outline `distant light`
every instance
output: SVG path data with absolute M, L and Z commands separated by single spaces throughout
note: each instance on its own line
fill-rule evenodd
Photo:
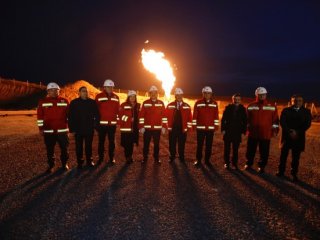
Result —
M 148 44 L 149 42 L 149 40 L 147 40 L 143 43 Z

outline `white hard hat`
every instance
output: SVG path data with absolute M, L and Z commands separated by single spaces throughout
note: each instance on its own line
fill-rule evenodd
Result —
M 207 86 L 206 86 L 202 89 L 202 93 L 212 93 L 213 92 L 211 87 Z
M 137 95 L 136 91 L 132 90 L 128 90 L 128 94 L 127 95 L 128 97 L 133 95 Z
M 114 87 L 115 85 L 113 81 L 109 79 L 107 79 L 106 81 L 105 79 L 103 86 L 106 87 Z
M 47 90 L 52 89 L 56 89 L 60 90 L 60 89 L 59 85 L 54 82 L 52 82 L 47 85 Z
M 180 88 L 176 88 L 175 91 L 175 95 L 179 95 L 183 94 L 183 90 Z
M 158 91 L 158 88 L 155 86 L 151 86 L 149 90 L 149 92 L 156 91 Z
M 263 87 L 258 87 L 255 91 L 255 96 L 258 96 L 260 94 L 267 94 L 267 90 Z

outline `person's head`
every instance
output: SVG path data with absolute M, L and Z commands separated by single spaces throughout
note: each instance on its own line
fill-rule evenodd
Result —
M 263 87 L 258 87 L 255 91 L 255 95 L 258 101 L 262 101 L 266 100 L 267 96 L 267 90 Z
M 158 90 L 156 86 L 151 86 L 149 90 L 149 93 L 151 100 L 156 100 L 158 97 Z
M 88 91 L 86 87 L 84 86 L 83 86 L 79 88 L 79 96 L 80 98 L 85 100 L 88 99 Z
M 136 91 L 132 90 L 129 90 L 127 96 L 127 102 L 129 102 L 131 104 L 135 104 L 137 101 L 136 95 Z
M 175 91 L 175 97 L 176 101 L 181 102 L 183 99 L 183 90 L 180 88 L 176 88 Z
M 238 105 L 241 103 L 241 96 L 238 92 L 236 95 L 235 93 L 232 97 L 232 100 L 233 104 Z
M 203 96 L 205 99 L 206 100 L 211 100 L 213 96 L 213 92 L 211 87 L 207 86 L 203 88 L 202 91 Z
M 302 96 L 303 95 L 296 94 L 292 96 L 291 99 L 291 103 L 294 107 L 298 107 L 299 108 L 303 106 L 304 100 Z
M 108 79 L 104 81 L 104 86 L 103 84 L 105 91 L 109 94 L 111 94 L 113 91 L 113 89 L 115 85 L 113 81 L 109 79 Z
M 59 85 L 53 82 L 52 82 L 48 84 L 47 87 L 47 92 L 48 96 L 54 98 L 58 97 L 60 93 L 60 89 Z

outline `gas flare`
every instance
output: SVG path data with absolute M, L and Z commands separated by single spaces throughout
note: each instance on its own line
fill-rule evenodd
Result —
M 165 56 L 163 52 L 157 52 L 154 50 L 148 50 L 142 49 L 141 54 L 142 62 L 145 69 L 150 72 L 154 74 L 157 79 L 162 82 L 162 87 L 165 93 L 165 97 L 169 100 L 170 98 L 170 93 L 174 85 L 176 78 L 173 73 L 173 69 L 171 66 L 170 62 L 166 59 L 164 58 Z

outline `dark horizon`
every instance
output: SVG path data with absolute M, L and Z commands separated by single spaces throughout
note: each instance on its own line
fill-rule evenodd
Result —
M 249 1 L 245 4 L 237 2 L 229 4 L 218 1 L 164 1 L 158 2 L 136 1 L 71 1 L 57 1 L 53 2 L 37 4 L 11 2 L 1 3 L 3 11 L 0 23 L 3 35 L 0 41 L 0 76 L 20 80 L 48 83 L 53 80 L 62 85 L 82 79 L 100 87 L 105 79 L 110 78 L 114 80 L 117 88 L 147 90 L 151 84 L 161 85 L 155 78 L 144 69 L 140 61 L 141 48 L 152 48 L 164 52 L 171 63 L 177 66 L 175 73 L 177 78 L 176 86 L 182 87 L 188 95 L 198 95 L 204 85 L 210 85 L 217 96 L 229 96 L 236 92 L 248 97 L 252 97 L 257 86 L 265 86 L 272 98 L 288 99 L 293 93 L 300 93 L 308 100 L 320 101 L 318 90 L 320 75 L 320 50 L 318 46 L 320 41 L 320 3 L 313 1 L 292 1 L 288 4 L 269 0 L 265 4 Z M 144 44 L 147 39 L 151 44 Z

